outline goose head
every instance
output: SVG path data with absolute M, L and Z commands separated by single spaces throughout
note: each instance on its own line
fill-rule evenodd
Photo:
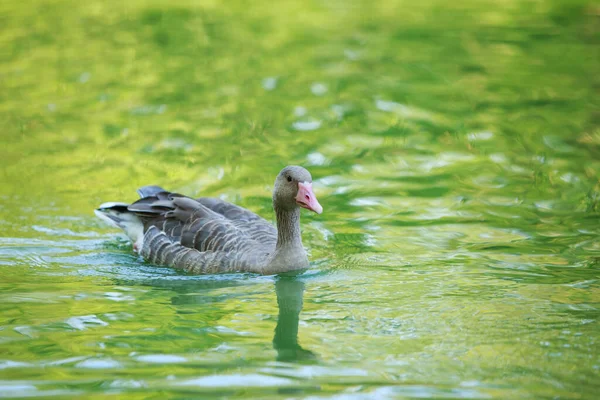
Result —
M 281 210 L 290 211 L 298 207 L 305 208 L 318 214 L 322 214 L 323 208 L 319 203 L 312 189 L 312 177 L 309 171 L 302 167 L 298 166 L 287 166 L 280 171 L 276 178 L 273 193 L 273 205 L 276 210 Z

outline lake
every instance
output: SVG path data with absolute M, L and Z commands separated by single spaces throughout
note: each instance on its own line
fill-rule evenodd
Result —
M 125 398 L 397 399 L 401 398 L 590 399 L 597 397 L 600 366 L 600 9 L 593 1 L 545 0 L 474 1 L 327 0 L 274 2 L 154 0 L 37 1 L 0 3 L 0 178 L 0 398 L 47 397 L 100 399 Z M 297 277 L 242 274 L 194 276 L 142 262 L 122 233 L 97 219 L 92 210 L 105 201 L 136 201 L 136 188 L 153 183 L 190 196 L 219 196 L 273 220 L 271 192 L 276 172 L 289 163 L 309 168 L 324 214 L 302 213 L 303 242 L 310 254 L 311 268 Z

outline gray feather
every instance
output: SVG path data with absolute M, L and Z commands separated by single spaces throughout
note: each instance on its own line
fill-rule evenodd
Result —
M 158 193 L 161 192 L 165 192 L 167 191 L 158 186 L 152 185 L 148 185 L 150 186 L 145 186 L 138 189 L 137 192 L 141 199 L 142 198 L 154 196 Z

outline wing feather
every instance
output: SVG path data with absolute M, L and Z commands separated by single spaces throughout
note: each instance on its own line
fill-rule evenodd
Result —
M 237 227 L 258 242 L 267 245 L 275 245 L 277 238 L 277 230 L 273 225 L 261 217 L 254 213 L 241 207 L 216 198 L 198 198 L 197 201 L 201 204 L 229 220 Z
M 264 256 L 274 249 L 277 235 L 274 226 L 257 215 L 240 207 L 218 199 L 202 198 L 197 200 L 174 193 L 168 192 L 159 187 L 150 186 L 140 189 L 140 194 L 150 194 L 128 206 L 128 211 L 135 213 L 144 223 L 144 240 L 140 254 L 149 261 L 158 264 L 172 266 L 192 273 L 208 273 L 247 270 L 254 270 Z

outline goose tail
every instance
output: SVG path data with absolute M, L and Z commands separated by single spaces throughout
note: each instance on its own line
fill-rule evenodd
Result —
M 143 221 L 134 213 L 128 210 L 128 203 L 110 202 L 101 204 L 94 212 L 95 215 L 105 222 L 112 226 L 122 229 L 132 242 L 134 250 L 137 252 L 143 247 L 144 229 Z

